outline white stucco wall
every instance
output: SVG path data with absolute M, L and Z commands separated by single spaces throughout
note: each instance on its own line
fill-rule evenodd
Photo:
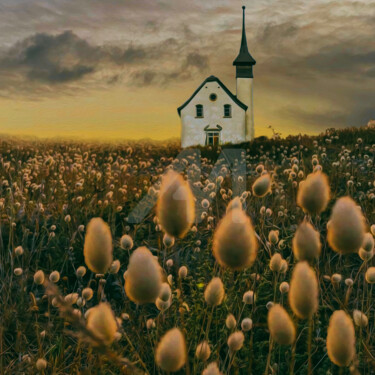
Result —
M 246 114 L 246 140 L 249 141 L 254 139 L 254 122 L 253 99 L 253 78 L 237 78 L 236 82 L 237 86 L 236 91 L 238 99 L 242 102 L 248 106 Z
M 208 125 L 212 129 L 218 125 L 222 127 L 220 134 L 220 143 L 236 143 L 245 142 L 245 119 L 246 111 L 237 105 L 218 83 L 213 81 L 205 84 L 189 103 L 181 112 L 181 146 L 185 147 L 197 145 L 205 145 L 206 135 L 204 128 Z M 224 118 L 224 104 L 230 104 L 232 107 L 232 118 Z M 203 104 L 204 118 L 196 118 L 196 104 Z M 214 92 L 217 96 L 216 101 L 212 102 L 209 97 Z

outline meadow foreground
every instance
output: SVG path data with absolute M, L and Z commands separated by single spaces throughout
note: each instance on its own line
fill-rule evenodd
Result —
M 244 145 L 181 151 L 176 143 L 107 145 L 82 143 L 0 140 L 0 374 L 207 374 L 375 374 L 375 292 L 374 242 L 375 230 L 375 128 L 338 130 L 332 129 L 317 137 L 289 137 L 284 140 L 259 139 Z

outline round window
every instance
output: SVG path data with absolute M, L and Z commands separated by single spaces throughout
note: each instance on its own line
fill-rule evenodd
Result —
M 214 93 L 211 93 L 209 97 L 210 100 L 212 101 L 216 101 L 217 97 L 218 96 Z

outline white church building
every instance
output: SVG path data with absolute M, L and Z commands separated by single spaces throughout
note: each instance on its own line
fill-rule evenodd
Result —
M 236 68 L 236 95 L 232 94 L 230 90 L 216 77 L 212 75 L 204 80 L 203 82 L 190 97 L 187 101 L 178 108 L 178 113 L 181 119 L 181 144 L 183 148 L 198 145 L 217 145 L 227 143 L 239 143 L 249 141 L 254 138 L 253 88 L 253 66 L 257 63 L 249 52 L 247 44 L 245 25 L 245 8 L 243 5 L 242 41 L 239 53 L 233 64 Z

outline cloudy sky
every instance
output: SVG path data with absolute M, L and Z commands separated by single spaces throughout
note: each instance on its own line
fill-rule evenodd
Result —
M 235 70 L 232 63 L 239 50 L 241 33 L 241 6 L 246 5 L 248 49 L 257 61 L 254 71 L 255 130 L 257 136 L 270 133 L 267 127 L 271 125 L 284 136 L 293 133 L 317 133 L 329 127 L 360 126 L 375 118 L 375 0 L 163 0 L 0 0 L 0 133 L 109 139 L 129 138 L 147 138 L 162 139 L 179 136 L 180 124 L 177 109 L 208 75 L 217 75 L 235 94 Z

